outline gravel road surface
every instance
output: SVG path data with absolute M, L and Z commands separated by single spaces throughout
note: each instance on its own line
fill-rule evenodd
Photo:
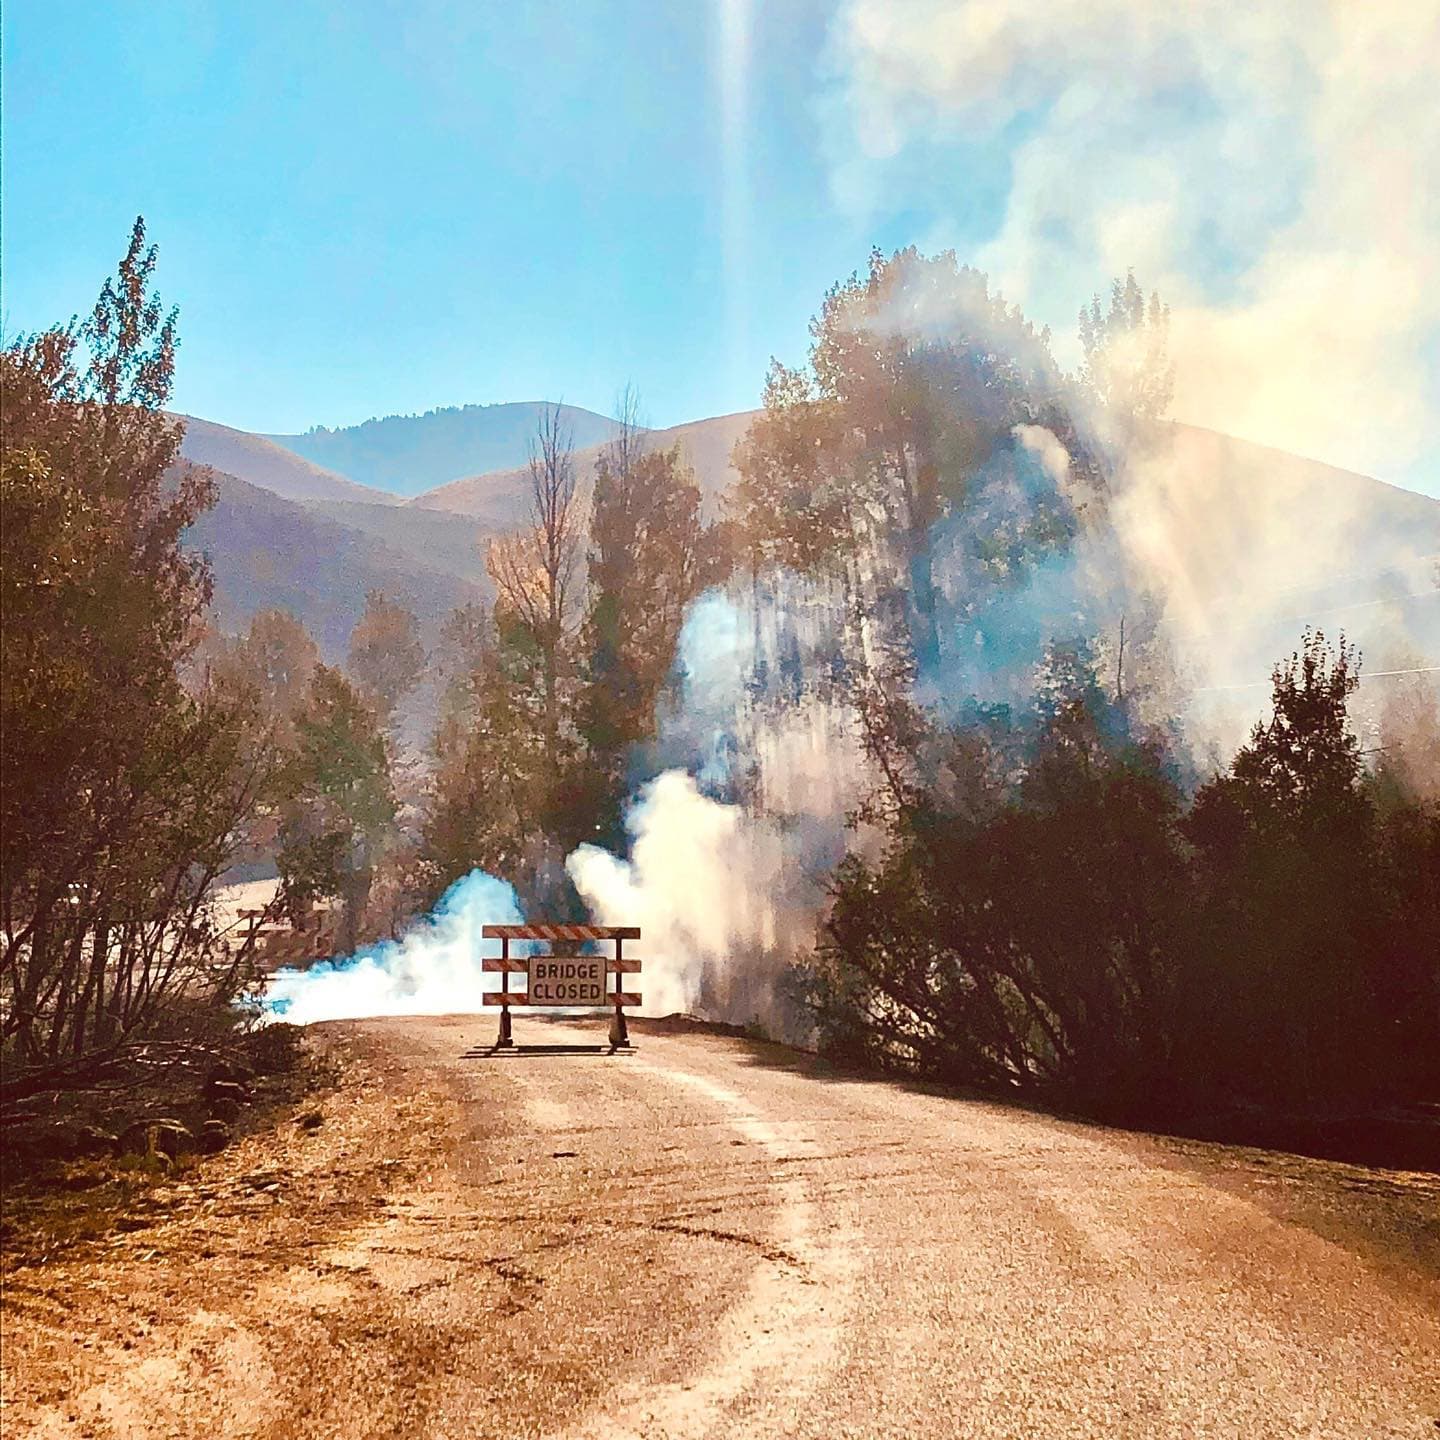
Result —
M 320 1027 L 349 1077 L 324 1103 L 324 1124 L 270 1144 L 256 1136 L 192 1181 L 171 1212 L 95 1253 L 17 1276 L 6 1295 L 6 1437 L 43 1436 L 646 1437 L 1066 1437 L 1365 1437 L 1440 1437 L 1440 1179 L 1134 1135 L 890 1083 L 836 1077 L 790 1051 L 674 1025 L 636 1025 L 636 1054 L 486 1054 L 493 1017 L 377 1021 Z M 517 1019 L 521 1044 L 588 1043 L 598 1028 Z

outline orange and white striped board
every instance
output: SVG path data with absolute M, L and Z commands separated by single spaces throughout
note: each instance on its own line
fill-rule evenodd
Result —
M 528 973 L 530 961 L 526 958 L 486 957 L 482 960 L 482 968 L 485 973 Z M 604 961 L 607 974 L 637 974 L 641 972 L 642 961 L 633 959 L 620 959 L 610 958 Z
M 618 927 L 572 924 L 542 924 L 525 925 L 485 925 L 482 929 L 482 937 L 509 940 L 582 941 L 639 939 L 641 935 L 640 927 Z

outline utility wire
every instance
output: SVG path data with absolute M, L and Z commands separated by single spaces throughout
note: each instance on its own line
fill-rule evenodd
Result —
M 1440 665 L 1363 673 L 1358 678 L 1361 683 L 1374 679 L 1419 674 L 1440 673 Z M 1270 687 L 1272 680 L 1202 687 L 1197 688 L 1193 693 L 1197 694 Z
M 1314 621 L 1316 617 L 1384 606 L 1398 606 L 1430 599 L 1440 594 L 1440 586 L 1432 589 L 1358 602 L 1319 608 L 1310 611 L 1270 617 L 1241 627 L 1224 627 L 1223 634 L 1244 634 L 1270 629 L 1280 625 Z M 1204 638 L 1223 632 L 1219 627 L 1206 629 L 1194 643 L 1205 643 Z

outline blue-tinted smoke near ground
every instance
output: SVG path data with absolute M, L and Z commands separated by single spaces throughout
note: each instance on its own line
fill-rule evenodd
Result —
M 482 1009 L 482 927 L 488 924 L 521 923 L 522 915 L 512 886 L 477 869 L 450 886 L 431 914 L 421 919 L 397 942 L 383 942 L 346 957 L 300 969 L 281 969 L 270 979 L 262 1002 L 266 1017 L 302 1024 L 328 1020 L 390 1015 L 466 1013 Z

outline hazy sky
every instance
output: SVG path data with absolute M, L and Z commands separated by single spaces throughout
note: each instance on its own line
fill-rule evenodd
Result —
M 614 3 L 320 3 L 9 0 L 4 9 L 4 324 L 7 335 L 85 310 L 142 212 L 161 251 L 160 292 L 182 312 L 177 406 L 242 428 L 282 431 L 465 402 L 559 397 L 603 412 L 628 379 L 657 425 L 756 405 L 769 356 L 799 361 L 823 289 L 864 262 L 871 245 L 954 246 L 1055 332 L 1068 361 L 1078 304 L 1129 264 L 1175 303 L 1179 415 L 1440 494 L 1440 198 L 1440 109 L 1430 97 L 1440 56 L 1440 0 L 1302 0 L 1158 7 L 1146 0 L 625 0 Z

